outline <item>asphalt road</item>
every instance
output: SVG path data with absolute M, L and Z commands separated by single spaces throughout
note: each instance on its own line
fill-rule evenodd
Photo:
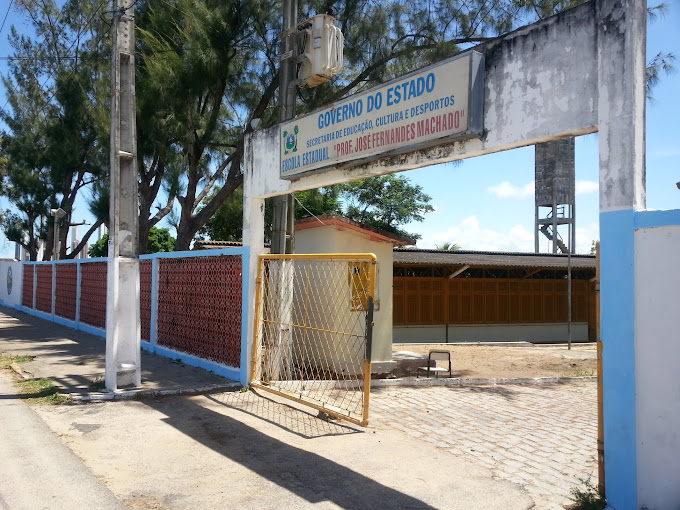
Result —
M 0 371 L 0 510 L 11 510 L 68 509 L 72 510 L 119 509 L 124 508 L 109 490 L 60 440 L 41 419 L 34 410 L 18 398 L 9 373 Z

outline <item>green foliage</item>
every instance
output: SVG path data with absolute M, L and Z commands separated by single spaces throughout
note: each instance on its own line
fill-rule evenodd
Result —
M 147 244 L 147 253 L 169 252 L 174 251 L 175 244 L 175 240 L 170 234 L 168 228 L 154 228 L 150 228 Z M 108 241 L 109 237 L 108 233 L 102 236 L 102 238 L 90 246 L 88 253 L 90 257 L 104 257 L 108 256 Z
M 456 251 L 461 249 L 460 245 L 457 244 L 457 243 L 445 242 L 444 243 L 436 245 L 435 246 L 436 250 L 451 251 Z
M 175 239 L 170 234 L 169 230 L 166 228 L 158 228 L 154 227 L 150 229 L 147 244 L 147 253 L 170 252 L 174 251 Z
M 15 4 L 31 29 L 20 35 L 13 26 L 8 39 L 14 52 L 8 63 L 8 73 L 1 78 L 6 91 L 8 109 L 0 112 L 0 118 L 7 127 L 1 138 L 2 150 L 7 162 L 5 166 L 5 193 L 13 207 L 13 214 L 2 226 L 11 239 L 24 245 L 35 260 L 39 238 L 46 241 L 46 255 L 51 255 L 52 220 L 48 209 L 60 207 L 68 213 L 63 223 L 68 223 L 76 197 L 82 189 L 104 175 L 108 160 L 105 138 L 108 131 L 108 65 L 102 55 L 107 43 L 102 40 L 106 34 L 105 22 L 101 18 L 101 4 L 93 0 L 88 1 L 68 0 L 59 9 L 54 0 L 25 0 Z M 62 256 L 65 255 L 67 229 L 62 229 Z
M 70 402 L 70 397 L 66 395 L 61 394 L 58 389 L 49 378 L 39 378 L 35 379 L 30 379 L 16 383 L 20 392 L 20 397 L 30 403 L 39 404 L 58 405 Z
M 317 216 L 329 214 L 343 214 L 341 198 L 341 186 L 331 186 L 326 188 L 312 189 L 295 193 L 295 217 L 300 219 L 312 216 Z
M 582 483 L 584 488 L 572 488 L 571 493 L 576 504 L 571 507 L 570 510 L 603 510 L 607 505 L 606 500 L 597 490 L 597 489 L 590 480 L 590 478 L 578 480 Z
M 36 357 L 29 355 L 9 355 L 4 353 L 0 353 L 0 369 L 5 369 L 9 368 L 12 364 L 17 363 L 26 363 L 31 361 Z
M 281 0 L 145 0 L 135 3 L 137 31 L 136 84 L 140 213 L 140 240 L 144 246 L 151 228 L 178 209 L 176 249 L 187 249 L 195 235 L 232 240 L 241 238 L 238 190 L 242 182 L 243 141 L 251 119 L 260 119 L 264 128 L 277 122 L 276 93 L 282 5 Z M 47 241 L 49 254 L 51 228 L 50 207 L 60 207 L 71 214 L 74 201 L 83 188 L 93 187 L 91 206 L 98 221 L 108 222 L 106 187 L 96 184 L 107 182 L 110 30 L 105 2 L 98 0 L 23 0 L 17 4 L 33 35 L 23 36 L 13 29 L 9 40 L 15 53 L 4 81 L 10 108 L 0 116 L 8 128 L 2 137 L 4 192 L 11 202 L 14 215 L 3 221 L 6 231 L 35 254 L 39 238 Z M 299 114 L 453 55 L 477 43 L 578 4 L 581 0 L 518 0 L 447 2 L 384 0 L 300 0 L 298 19 L 332 10 L 345 37 L 345 68 L 333 81 L 315 88 L 299 90 Z M 342 212 L 354 220 L 403 234 L 398 226 L 421 219 L 429 206 L 421 189 L 401 208 L 394 198 L 399 182 L 367 182 L 365 191 L 359 183 L 298 194 L 296 212 L 300 215 Z M 650 87 L 673 66 L 673 55 L 659 54 L 650 63 L 647 76 Z M 663 14 L 665 8 L 650 8 L 650 17 Z
M 106 233 L 98 240 L 89 247 L 88 252 L 89 257 L 95 258 L 98 257 L 104 257 L 108 256 L 108 241 L 109 235 Z
M 421 187 L 413 184 L 403 176 L 389 175 L 338 185 L 295 193 L 296 218 L 334 214 L 342 215 L 364 224 L 398 234 L 418 239 L 420 235 L 406 232 L 398 227 L 413 221 L 422 221 L 426 212 L 431 212 L 430 197 L 423 192 Z M 242 189 L 238 188 L 227 200 L 199 232 L 199 236 L 204 239 L 228 241 L 242 241 Z M 268 227 L 264 238 L 269 239 L 272 215 L 270 203 L 266 202 L 265 207 L 265 222 Z
M 242 240 L 243 195 L 243 188 L 237 188 L 218 209 L 216 213 L 209 219 L 199 232 L 199 237 L 205 239 L 236 242 Z
M 341 193 L 344 203 L 344 215 L 351 219 L 364 224 L 409 237 L 420 239 L 420 234 L 405 232 L 400 226 L 414 221 L 422 222 L 425 214 L 434 210 L 430 203 L 431 197 L 424 193 L 421 186 L 412 184 L 407 177 L 391 175 L 387 175 L 369 179 L 356 181 L 340 185 Z
M 105 381 L 104 377 L 100 376 L 96 376 L 89 385 L 90 390 L 99 391 L 105 389 Z

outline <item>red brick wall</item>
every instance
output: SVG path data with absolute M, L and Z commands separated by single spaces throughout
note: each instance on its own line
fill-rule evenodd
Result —
M 201 257 L 181 259 L 159 259 L 158 344 L 173 349 L 236 367 L 240 367 L 241 329 L 242 265 L 240 256 L 221 256 L 219 257 Z

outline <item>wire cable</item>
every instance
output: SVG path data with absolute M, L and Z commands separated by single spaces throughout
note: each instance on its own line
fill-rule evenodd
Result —
M 13 0 L 10 0 L 8 8 L 5 15 L 1 26 L 0 27 L 0 34 L 1 34 L 6 22 L 13 3 Z

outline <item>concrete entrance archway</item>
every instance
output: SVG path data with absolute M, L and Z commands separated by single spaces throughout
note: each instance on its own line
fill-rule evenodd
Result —
M 485 56 L 482 136 L 453 142 L 447 140 L 404 153 L 394 152 L 325 169 L 323 173 L 302 174 L 296 180 L 281 179 L 281 151 L 282 135 L 280 126 L 252 133 L 246 141 L 244 188 L 244 243 L 250 247 L 250 277 L 248 349 L 252 348 L 256 259 L 264 250 L 264 198 L 384 174 L 412 169 L 599 131 L 600 175 L 601 289 L 601 335 L 604 346 L 604 411 L 607 500 L 614 509 L 668 508 L 680 501 L 677 474 L 680 470 L 680 437 L 672 431 L 680 419 L 677 375 L 680 364 L 680 344 L 672 336 L 673 304 L 680 300 L 680 279 L 672 261 L 680 246 L 680 211 L 645 212 L 645 66 L 646 2 L 642 0 L 592 0 L 570 10 L 474 48 Z

